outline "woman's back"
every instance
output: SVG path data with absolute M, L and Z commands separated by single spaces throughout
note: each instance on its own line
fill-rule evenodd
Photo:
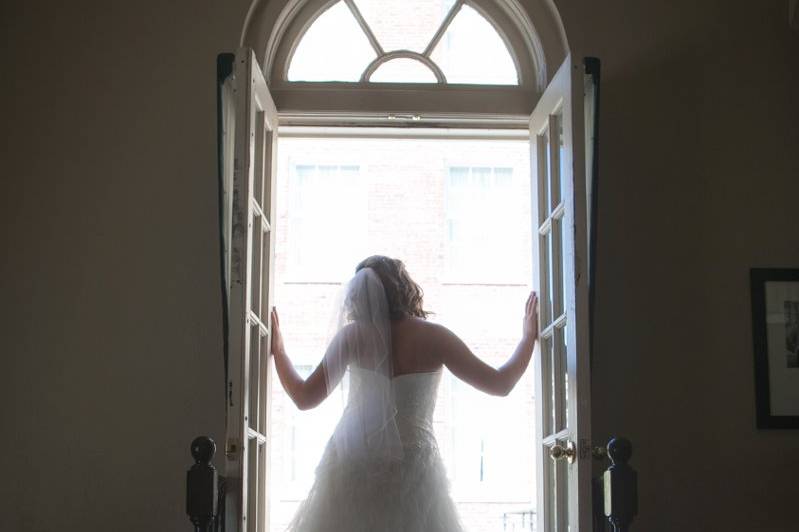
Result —
M 392 321 L 391 327 L 392 341 L 392 364 L 394 376 L 416 373 L 424 373 L 436 371 L 442 367 L 442 354 L 435 350 L 438 344 L 437 339 L 440 335 L 436 325 L 418 318 L 408 318 L 406 319 Z

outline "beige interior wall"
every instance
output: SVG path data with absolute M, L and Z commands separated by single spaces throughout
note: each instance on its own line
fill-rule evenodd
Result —
M 193 437 L 207 432 L 221 442 L 224 426 L 217 229 L 215 58 L 219 51 L 235 50 L 247 7 L 247 0 L 219 2 L 19 2 L 3 8 L 4 39 L 13 46 L 3 48 L 2 259 L 2 395 L 3 421 L 0 466 L 6 477 L 0 498 L 1 529 L 11 531 L 190 530 L 185 514 L 185 474 L 191 460 L 188 447 Z
M 796 486 L 799 473 L 799 431 L 759 431 L 755 429 L 753 359 L 748 271 L 750 267 L 799 267 L 799 223 L 796 218 L 799 181 L 799 34 L 788 29 L 787 2 L 587 2 L 559 1 L 571 44 L 603 59 L 601 114 L 599 248 L 597 266 L 597 342 L 593 375 L 594 437 L 601 442 L 613 434 L 626 434 L 636 447 L 633 462 L 640 475 L 640 516 L 636 530 L 788 531 L 799 528 Z
M 236 48 L 248 2 L 175 2 L 17 2 L 3 7 L 3 46 L 2 239 L 2 421 L 0 464 L 4 477 L 0 508 L 6 530 L 189 530 L 183 507 L 189 441 L 204 432 L 221 440 L 223 425 L 216 228 L 215 54 Z M 786 2 L 606 1 L 562 0 L 559 4 L 572 45 L 603 59 L 600 246 L 598 261 L 598 343 L 594 375 L 594 422 L 598 441 L 617 431 L 633 439 L 641 483 L 640 530 L 791 530 L 799 520 L 796 497 L 799 433 L 755 431 L 748 279 L 749 266 L 799 266 L 795 219 L 799 163 L 799 34 L 788 30 Z

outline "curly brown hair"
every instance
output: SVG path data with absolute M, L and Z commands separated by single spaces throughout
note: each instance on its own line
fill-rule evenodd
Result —
M 423 291 L 419 285 L 413 281 L 401 260 L 379 255 L 374 255 L 363 260 L 356 266 L 356 273 L 364 268 L 371 268 L 379 276 L 385 291 L 391 320 L 396 320 L 414 317 L 426 319 L 430 312 L 423 310 Z

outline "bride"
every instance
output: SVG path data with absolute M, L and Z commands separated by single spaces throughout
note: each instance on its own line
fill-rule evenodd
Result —
M 400 260 L 376 255 L 361 261 L 346 289 L 339 313 L 338 328 L 319 366 L 303 381 L 286 354 L 276 309 L 272 310 L 271 321 L 273 330 L 271 349 L 280 382 L 296 405 L 303 410 L 318 406 L 348 373 L 348 402 L 318 465 L 314 484 L 289 526 L 291 532 L 459 532 L 463 530 L 449 492 L 446 475 L 433 432 L 432 419 L 437 389 L 444 365 L 454 376 L 491 395 L 507 395 L 520 379 L 531 358 L 538 331 L 537 295 L 533 291 L 526 301 L 521 340 L 507 362 L 497 370 L 478 359 L 458 337 L 443 326 L 427 322 L 422 303 L 422 290 L 411 278 Z

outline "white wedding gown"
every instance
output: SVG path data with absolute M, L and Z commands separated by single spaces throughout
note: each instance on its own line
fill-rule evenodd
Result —
M 462 532 L 463 528 L 450 495 L 448 481 L 433 431 L 433 414 L 442 370 L 428 373 L 412 373 L 394 377 L 391 382 L 397 412 L 395 418 L 402 445 L 401 458 L 390 463 L 378 463 L 374 460 L 341 459 L 334 444 L 335 436 L 329 441 L 316 471 L 316 479 L 307 498 L 300 506 L 289 527 L 291 532 Z M 351 379 L 372 379 L 374 374 L 367 370 L 351 369 Z M 346 430 L 349 406 L 344 412 L 335 431 Z

